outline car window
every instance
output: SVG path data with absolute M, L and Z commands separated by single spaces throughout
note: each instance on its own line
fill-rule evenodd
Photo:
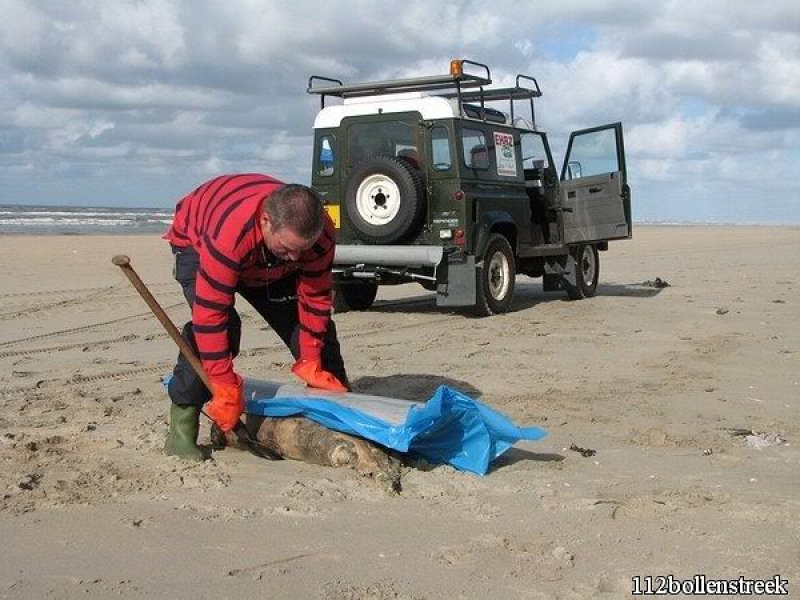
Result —
M 405 149 L 416 148 L 417 125 L 402 121 L 383 121 L 378 123 L 356 123 L 349 127 L 348 139 L 349 161 L 353 165 L 371 156 L 399 156 L 401 151 Z
M 617 148 L 614 128 L 610 128 L 597 131 L 583 133 L 575 136 L 570 149 L 567 175 L 568 179 L 615 172 L 620 170 L 617 155 Z
M 541 136 L 535 133 L 523 132 L 520 137 L 521 139 L 521 147 L 523 162 L 523 168 L 528 169 L 541 168 L 545 169 L 549 167 L 548 157 Z
M 446 127 L 436 126 L 431 129 L 432 163 L 434 171 L 444 171 L 449 170 L 452 166 L 452 160 L 450 148 L 448 132 Z
M 488 169 L 489 165 L 489 156 L 487 147 L 485 137 L 482 131 L 474 129 L 465 128 L 462 132 L 463 156 L 464 163 L 466 167 L 476 169 Z
M 333 147 L 333 135 L 324 135 L 320 137 L 319 145 L 318 164 L 317 173 L 321 176 L 332 176 L 334 172 L 335 157 Z

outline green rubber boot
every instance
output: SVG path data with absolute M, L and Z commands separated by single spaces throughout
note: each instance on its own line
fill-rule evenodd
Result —
M 201 449 L 197 444 L 199 429 L 200 408 L 192 405 L 178 405 L 171 403 L 169 431 L 164 449 L 167 455 L 177 456 L 188 460 L 201 461 L 208 459 L 208 453 Z

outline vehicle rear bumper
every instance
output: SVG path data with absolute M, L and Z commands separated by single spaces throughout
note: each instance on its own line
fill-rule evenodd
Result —
M 425 245 L 415 246 L 388 245 L 384 246 L 357 245 L 337 245 L 333 263 L 337 266 L 358 265 L 393 266 L 400 267 L 437 267 L 442 261 L 446 251 L 442 246 Z

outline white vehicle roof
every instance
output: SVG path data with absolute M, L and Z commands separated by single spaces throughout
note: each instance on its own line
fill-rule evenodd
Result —
M 426 95 L 420 92 L 403 93 L 351 98 L 344 99 L 343 104 L 325 107 L 318 114 L 314 123 L 314 129 L 331 128 L 339 127 L 344 117 L 368 115 L 383 113 L 395 113 L 416 111 L 421 114 L 422 119 L 428 120 L 454 118 L 459 116 L 457 101 L 441 97 Z

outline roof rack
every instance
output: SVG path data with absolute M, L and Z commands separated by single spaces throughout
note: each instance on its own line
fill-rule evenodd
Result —
M 514 100 L 530 100 L 531 121 L 535 128 L 535 112 L 533 99 L 541 97 L 542 93 L 538 84 L 535 78 L 520 74 L 517 74 L 514 87 L 499 88 L 467 92 L 460 94 L 461 102 L 480 101 L 481 105 L 481 110 L 485 110 L 485 103 L 487 102 L 508 100 L 510 104 L 510 113 L 512 125 L 515 119 L 514 110 Z M 519 86 L 522 79 L 532 82 L 533 86 L 528 88 Z M 441 94 L 445 97 L 452 98 L 459 96 L 453 92 L 448 94 Z
M 321 108 L 325 108 L 325 96 L 331 96 L 345 98 L 352 98 L 397 93 L 420 91 L 430 91 L 455 89 L 454 97 L 460 97 L 462 88 L 481 88 L 492 83 L 489 67 L 484 64 L 464 59 L 450 61 L 450 74 L 345 85 L 341 80 L 318 76 L 311 76 L 308 81 L 307 93 L 321 95 Z M 483 76 L 463 72 L 464 65 L 470 65 L 486 71 Z M 333 85 L 318 85 L 319 80 Z
M 318 76 L 311 76 L 308 81 L 307 93 L 321 95 L 321 108 L 325 108 L 325 97 L 331 96 L 345 99 L 408 92 L 434 91 L 451 90 L 437 95 L 446 98 L 457 98 L 460 116 L 464 116 L 464 103 L 480 101 L 480 118 L 486 121 L 490 111 L 485 105 L 486 102 L 507 100 L 510 104 L 511 124 L 515 122 L 514 107 L 514 100 L 530 100 L 531 122 L 535 129 L 535 114 L 533 98 L 541 97 L 542 93 L 535 78 L 520 74 L 517 74 L 514 87 L 491 89 L 483 89 L 492 83 L 489 67 L 484 64 L 465 59 L 457 59 L 450 61 L 450 74 L 351 84 L 345 85 L 341 80 Z M 475 67 L 483 71 L 481 75 L 464 73 L 464 65 Z M 520 87 L 521 79 L 532 83 L 532 87 Z

